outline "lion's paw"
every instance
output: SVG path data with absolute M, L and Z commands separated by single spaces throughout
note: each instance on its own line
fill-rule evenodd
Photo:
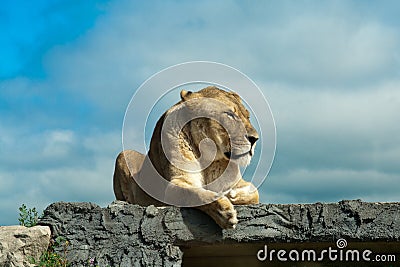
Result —
M 216 212 L 214 218 L 218 225 L 219 224 L 221 228 L 228 229 L 234 229 L 236 226 L 238 222 L 237 215 L 237 213 L 230 201 L 225 197 L 223 198 L 222 198 L 217 201 L 217 205 Z
M 238 222 L 237 215 L 237 213 L 235 209 L 230 210 L 218 211 L 220 217 L 217 222 L 221 227 L 221 228 L 228 229 L 235 229 Z
M 229 192 L 227 196 L 228 196 L 229 200 L 233 203 L 238 201 L 243 198 L 248 196 L 250 194 L 251 190 L 250 186 L 244 186 L 246 187 L 237 188 L 233 189 Z
M 232 189 L 227 195 L 228 199 L 230 200 L 232 204 L 238 205 L 249 204 L 254 204 L 258 203 L 258 193 L 255 187 L 251 184 L 246 186 Z

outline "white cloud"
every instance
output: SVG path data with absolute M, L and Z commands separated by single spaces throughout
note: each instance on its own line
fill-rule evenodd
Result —
M 38 210 L 42 210 L 51 203 L 57 201 L 91 201 L 104 206 L 114 200 L 112 185 L 112 178 L 116 156 L 121 149 L 120 140 L 120 132 L 110 132 L 93 134 L 88 136 L 78 135 L 70 130 L 53 130 L 42 133 L 38 138 L 28 139 L 21 137 L 24 141 L 24 151 L 18 151 L 12 158 L 13 167 L 0 168 L 0 191 L 2 198 L 2 205 L 0 205 L 0 213 L 4 215 L 0 224 L 11 224 L 16 223 L 16 211 L 23 202 L 29 207 L 35 206 Z M 37 141 L 45 145 L 37 146 Z M 55 161 L 49 163 L 49 158 Z M 6 151 L 12 151 L 8 147 Z
M 273 84 L 262 86 L 268 91 L 267 95 L 270 99 L 272 105 L 276 112 L 277 120 L 280 124 L 286 130 L 295 126 L 298 131 L 302 129 L 320 134 L 325 134 L 345 132 L 347 136 L 355 137 L 366 135 L 373 137 L 381 138 L 387 136 L 389 132 L 399 130 L 399 125 L 394 123 L 400 110 L 400 93 L 398 89 L 400 85 L 400 81 L 387 83 L 366 87 L 362 90 L 344 90 L 340 89 L 320 90 L 319 91 Z
M 283 157 L 295 165 L 302 165 L 326 167 L 363 168 L 378 169 L 389 172 L 395 170 L 399 171 L 397 161 L 400 156 L 400 137 L 393 133 L 400 132 L 400 126 L 396 122 L 400 113 L 400 93 L 397 89 L 400 83 L 397 82 L 357 91 L 329 90 L 330 91 L 299 90 L 282 86 L 265 86 L 269 91 L 268 96 L 274 113 L 277 126 L 278 150 L 278 156 Z
M 207 2 L 173 3 L 157 5 L 138 5 L 134 2 L 124 1 L 110 4 L 106 13 L 86 35 L 67 45 L 55 48 L 46 57 L 47 68 L 55 84 L 75 93 L 89 98 L 102 108 L 111 111 L 123 111 L 134 90 L 149 76 L 165 67 L 181 62 L 195 60 L 206 60 L 219 61 L 237 67 L 256 79 L 276 81 L 298 86 L 320 86 L 339 85 L 347 87 L 352 86 L 361 86 L 398 75 L 395 70 L 400 66 L 399 49 L 400 45 L 399 32 L 377 20 L 367 20 L 351 9 L 351 5 L 317 5 L 311 11 L 299 4 L 296 9 L 284 4 L 243 4 L 236 2 L 224 2 L 217 4 L 211 1 Z M 327 12 L 330 8 L 334 8 L 335 12 Z
M 45 157 L 60 157 L 71 156 L 70 152 L 76 142 L 76 138 L 74 132 L 70 130 L 52 130 L 54 131 L 46 132 L 44 138 L 45 142 L 43 148 L 43 152 L 42 152 Z
M 400 45 L 398 32 L 376 22 L 361 22 L 350 17 L 310 15 L 307 16 L 294 16 L 278 28 L 263 30 L 259 29 L 262 37 L 257 44 L 256 54 L 266 61 L 257 60 L 256 66 L 260 69 L 259 74 L 265 73 L 270 79 L 304 85 L 354 85 L 363 84 L 394 74 L 393 68 L 400 65 L 398 49 Z
M 388 174 L 371 170 L 365 170 L 327 169 L 322 170 L 294 169 L 282 174 L 271 175 L 266 181 L 261 191 L 261 200 L 268 203 L 273 202 L 282 203 L 329 202 L 336 202 L 345 199 L 361 199 L 364 201 L 378 201 L 385 202 L 398 201 L 398 191 L 400 187 L 400 181 L 396 174 Z

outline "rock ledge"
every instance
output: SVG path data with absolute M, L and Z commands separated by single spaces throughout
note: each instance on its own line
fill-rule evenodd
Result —
M 256 266 L 264 264 L 257 260 L 256 253 L 267 244 L 275 249 L 286 248 L 313 248 L 317 249 L 329 246 L 336 247 L 336 241 L 341 238 L 346 240 L 351 248 L 357 249 L 368 248 L 377 253 L 394 254 L 397 260 L 392 267 L 400 263 L 400 203 L 368 203 L 357 200 L 336 203 L 294 204 L 264 204 L 244 206 L 236 206 L 239 222 L 235 230 L 222 230 L 206 215 L 195 209 L 171 207 L 160 208 L 139 206 L 116 201 L 104 209 L 92 203 L 66 203 L 62 202 L 51 204 L 45 211 L 40 224 L 51 227 L 53 238 L 63 236 L 71 243 L 67 256 L 73 266 L 87 266 L 89 259 L 94 258 L 97 265 L 102 266 L 184 266 L 208 266 L 226 264 L 233 266 Z M 274 266 L 280 266 L 278 261 Z M 309 261 L 307 266 L 313 266 Z M 339 262 L 338 266 L 344 265 Z

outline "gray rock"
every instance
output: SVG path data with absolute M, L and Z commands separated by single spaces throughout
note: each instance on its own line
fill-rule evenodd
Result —
M 256 266 L 262 263 L 257 260 L 256 254 L 266 244 L 280 248 L 305 248 L 309 247 L 321 249 L 325 246 L 336 246 L 336 239 L 345 238 L 352 248 L 374 248 L 374 252 L 391 253 L 400 260 L 400 203 L 367 203 L 359 201 L 342 201 L 338 203 L 294 204 L 264 204 L 244 206 L 236 206 L 239 222 L 235 230 L 221 230 L 210 217 L 195 209 L 171 207 L 157 208 L 153 206 L 143 207 L 116 201 L 104 209 L 92 203 L 54 203 L 46 209 L 39 224 L 50 226 L 54 237 L 63 236 L 71 243 L 67 257 L 73 266 L 87 266 L 89 258 L 94 258 L 97 265 L 105 266 L 181 266 L 182 262 L 187 266 L 207 266 L 228 264 L 231 266 Z
M 29 263 L 29 259 L 32 258 L 38 260 L 43 252 L 47 250 L 50 242 L 50 228 L 46 226 L 36 226 L 28 228 L 24 226 L 0 226 L 0 266 L 5 267 L 17 267 L 34 266 Z

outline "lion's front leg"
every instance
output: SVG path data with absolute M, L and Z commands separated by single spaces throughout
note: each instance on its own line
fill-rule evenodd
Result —
M 232 204 L 226 196 L 218 196 L 218 194 L 212 191 L 204 189 L 198 184 L 194 184 L 190 182 L 196 179 L 187 179 L 187 177 L 182 177 L 173 179 L 172 179 L 166 191 L 166 199 L 169 204 L 180 206 L 189 206 L 196 207 L 204 212 L 214 219 L 214 220 L 220 227 L 225 229 L 230 228 L 234 228 L 238 222 L 237 218 L 237 214 Z
M 259 196 L 258 191 L 253 184 L 242 179 L 240 179 L 240 180 L 229 192 L 226 196 L 230 200 L 232 204 L 237 205 L 258 204 L 259 202 Z
M 210 216 L 220 227 L 224 229 L 228 229 L 235 228 L 238 222 L 237 213 L 229 199 L 224 196 L 217 200 L 205 205 L 204 205 L 197 208 L 201 210 Z

